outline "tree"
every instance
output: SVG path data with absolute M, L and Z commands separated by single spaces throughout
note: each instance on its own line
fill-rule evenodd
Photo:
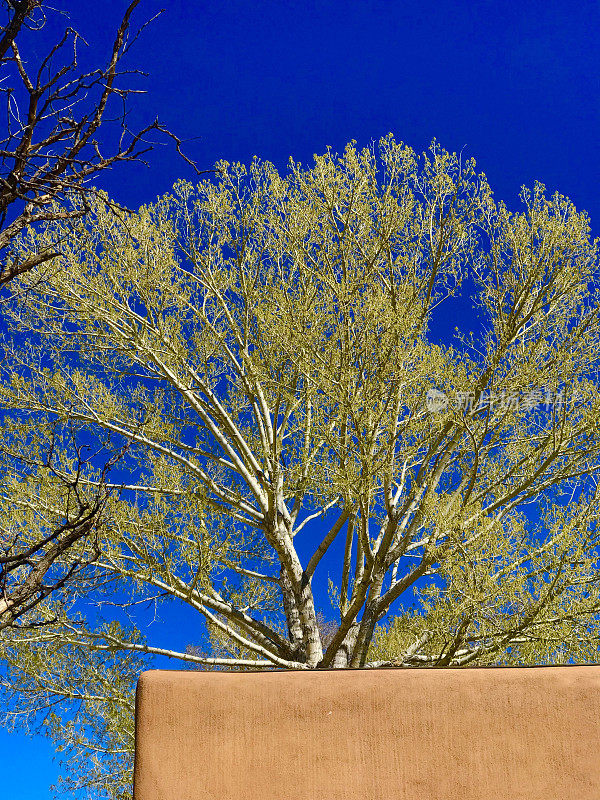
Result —
M 137 132 L 131 132 L 127 126 L 127 99 L 138 89 L 119 85 L 119 78 L 133 72 L 122 70 L 121 63 L 138 35 L 129 38 L 131 17 L 141 0 L 130 1 L 117 31 L 108 64 L 83 72 L 79 64 L 79 48 L 84 39 L 69 26 L 43 57 L 26 58 L 22 54 L 20 44 L 23 32 L 38 36 L 45 26 L 47 9 L 44 0 L 7 0 L 8 22 L 2 29 L 0 41 L 0 63 L 6 112 L 4 134 L 0 143 L 0 286 L 10 282 L 14 277 L 54 258 L 58 248 L 23 257 L 22 261 L 12 261 L 8 255 L 12 239 L 29 226 L 63 218 L 65 214 L 85 214 L 88 208 L 87 198 L 94 190 L 89 181 L 117 163 L 137 160 L 152 147 L 146 136 L 154 131 L 169 135 L 179 145 L 179 141 L 156 120 Z M 65 206 L 53 202 L 74 193 L 82 200 L 77 209 L 67 212 Z M 116 120 L 120 133 L 111 149 L 106 140 L 108 130 Z M 113 101 L 119 101 L 116 119 L 112 108 Z
M 162 655 L 203 668 L 255 669 L 384 666 L 452 666 L 597 658 L 600 609 L 597 530 L 600 402 L 594 381 L 599 362 L 598 243 L 590 239 L 589 219 L 560 193 L 547 198 L 543 184 L 521 192 L 522 211 L 512 212 L 494 198 L 483 173 L 436 143 L 421 157 L 389 135 L 372 148 L 316 156 L 313 168 L 291 161 L 286 175 L 256 158 L 249 168 L 220 162 L 214 182 L 180 183 L 157 203 L 117 220 L 96 200 L 88 222 L 73 215 L 38 232 L 29 230 L 14 247 L 17 260 L 63 243 L 60 267 L 46 274 L 35 268 L 21 278 L 29 306 L 12 306 L 0 392 L 0 403 L 17 428 L 41 417 L 59 425 L 80 425 L 92 442 L 108 434 L 131 444 L 122 462 L 121 499 L 111 507 L 111 522 L 99 538 L 100 558 L 89 568 L 91 587 L 112 581 L 132 615 L 142 601 L 176 601 L 192 608 L 205 623 L 214 651 L 158 647 L 137 629 L 107 619 L 96 626 L 67 607 L 56 625 L 35 637 L 15 631 L 4 644 L 12 686 L 47 699 L 54 666 L 66 652 L 147 657 Z M 436 335 L 436 310 L 466 287 L 472 289 L 481 322 L 449 344 Z M 44 343 L 45 366 L 22 368 L 17 334 Z M 329 587 L 337 618 L 332 631 L 319 575 L 337 553 L 336 577 Z M 112 719 L 107 742 L 125 725 Z M 46 669 L 31 668 L 43 651 Z
M 166 134 L 179 146 L 179 140 L 156 120 L 138 131 L 130 131 L 127 124 L 129 95 L 141 91 L 122 84 L 122 78 L 137 73 L 122 67 L 123 60 L 140 33 L 130 36 L 131 18 L 141 0 L 130 2 L 119 25 L 107 64 L 87 71 L 80 66 L 79 53 L 83 38 L 69 26 L 42 57 L 35 46 L 46 25 L 48 13 L 59 13 L 40 0 L 7 0 L 8 20 L 0 36 L 0 66 L 6 113 L 4 132 L 0 146 L 0 288 L 34 267 L 49 266 L 60 251 L 61 242 L 54 242 L 52 247 L 15 258 L 11 246 L 21 233 L 56 220 L 83 216 L 90 210 L 89 199 L 97 191 L 90 182 L 115 164 L 138 160 L 153 147 L 147 136 L 152 132 Z M 21 451 L 0 449 L 0 464 L 10 479 L 4 486 L 1 515 L 5 521 L 0 538 L 0 631 L 24 618 L 55 591 L 71 585 L 95 550 L 92 544 L 110 494 L 102 487 L 82 493 L 78 468 L 62 478 L 47 462 L 43 478 L 40 470 L 56 444 L 52 436 L 45 442 L 36 439 L 20 443 Z M 20 524 L 13 518 L 15 503 L 29 508 L 32 518 Z M 115 465 L 115 451 L 108 454 L 103 474 Z M 73 441 L 80 467 L 85 461 L 80 445 Z M 31 471 L 34 456 L 26 451 L 31 445 L 38 453 L 38 462 Z M 39 501 L 35 507 L 30 481 L 38 481 L 33 490 Z M 56 527 L 47 528 L 50 516 Z M 77 196 L 77 208 L 70 201 Z M 113 202 L 112 212 L 120 208 Z
M 104 455 L 104 465 L 98 472 L 97 485 L 90 491 L 89 485 L 81 486 L 81 476 L 84 469 L 93 469 L 101 453 L 87 454 L 89 447 L 77 442 L 77 432 L 69 429 L 63 437 L 61 453 L 57 454 L 56 425 L 41 425 L 38 420 L 34 430 L 21 427 L 10 434 L 12 450 L 2 448 L 3 472 L 0 487 L 0 632 L 16 624 L 22 628 L 37 627 L 54 623 L 56 618 L 46 600 L 51 597 L 56 602 L 64 589 L 74 591 L 86 569 L 100 554 L 98 542 L 99 531 L 105 523 L 111 492 L 106 485 L 106 477 L 122 455 L 114 450 Z M 42 614 L 31 613 L 42 609 Z M 10 423 L 4 425 L 11 430 Z

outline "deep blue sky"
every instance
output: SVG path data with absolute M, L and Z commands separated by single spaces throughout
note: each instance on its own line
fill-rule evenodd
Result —
M 447 150 L 464 150 L 487 175 L 497 197 L 516 207 L 519 186 L 541 180 L 550 191 L 559 190 L 591 215 L 595 233 L 600 219 L 599 181 L 600 112 L 599 1 L 534 0 L 424 3 L 416 1 L 329 2 L 270 0 L 208 3 L 189 0 L 175 0 L 137 43 L 129 63 L 150 73 L 146 95 L 137 98 L 131 125 L 157 115 L 180 137 L 189 140 L 186 149 L 202 168 L 210 168 L 217 159 L 249 161 L 256 154 L 283 169 L 290 155 L 305 163 L 329 145 L 340 152 L 350 138 L 363 146 L 389 132 L 419 151 L 425 149 L 434 136 Z M 48 784 L 56 776 L 46 741 L 0 733 L 1 794 L 14 800 L 46 800 Z M 116 199 L 132 207 L 155 199 L 179 177 L 194 177 L 170 147 L 162 147 L 150 156 L 150 169 L 134 166 L 117 169 L 100 182 Z M 56 0 L 51 4 L 70 11 L 72 24 L 90 41 L 89 59 L 105 54 L 126 0 Z M 162 8 L 158 0 L 145 0 L 136 14 L 140 22 Z M 54 30 L 51 24 L 37 42 L 48 46 Z
M 174 0 L 134 46 L 129 63 L 150 73 L 146 96 L 138 98 L 132 122 L 158 115 L 173 131 L 188 141 L 187 150 L 202 167 L 210 168 L 218 158 L 248 162 L 255 154 L 284 168 L 289 155 L 306 162 L 329 145 L 340 151 L 352 137 L 362 146 L 390 131 L 417 150 L 425 149 L 434 136 L 449 150 L 465 150 L 488 176 L 497 196 L 514 203 L 520 186 L 537 179 L 571 197 L 578 206 L 598 218 L 600 99 L 600 3 L 596 0 L 577 2 L 542 0 L 420 3 L 416 1 L 326 2 L 271 0 L 210 3 Z M 176 178 L 192 174 L 170 149 L 162 148 L 152 158 L 152 169 L 130 167 L 114 171 L 104 183 L 121 201 L 136 205 L 168 190 Z M 91 3 L 86 0 L 54 2 L 70 10 L 73 25 L 88 37 L 92 54 L 106 49 L 125 0 Z M 143 0 L 136 19 L 152 16 L 164 6 L 159 0 Z

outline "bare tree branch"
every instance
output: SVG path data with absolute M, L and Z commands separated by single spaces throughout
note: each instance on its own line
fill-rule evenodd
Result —
M 116 33 L 107 64 L 90 71 L 81 71 L 79 64 L 79 47 L 86 42 L 71 26 L 38 62 L 22 56 L 20 40 L 23 30 L 31 38 L 44 27 L 46 6 L 41 0 L 9 1 L 9 22 L 4 26 L 0 43 L 1 94 L 5 97 L 5 128 L 0 137 L 0 287 L 42 262 L 52 260 L 57 252 L 47 251 L 22 259 L 11 257 L 11 244 L 21 231 L 36 223 L 78 217 L 88 212 L 87 198 L 94 190 L 89 181 L 116 164 L 141 160 L 155 145 L 152 133 L 174 142 L 178 153 L 199 173 L 195 164 L 183 153 L 181 140 L 156 120 L 133 132 L 128 126 L 128 99 L 141 91 L 123 81 L 141 72 L 122 68 L 122 62 L 144 26 L 130 38 L 132 16 L 142 0 L 132 0 L 127 7 Z M 80 199 L 78 209 L 68 204 L 61 208 L 56 204 L 73 197 Z M 23 44 L 28 50 L 28 40 L 23 36 Z M 111 133 L 114 142 L 107 145 Z

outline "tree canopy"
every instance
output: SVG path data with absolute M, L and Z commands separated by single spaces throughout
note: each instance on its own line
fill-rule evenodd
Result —
M 55 719 L 56 732 L 80 753 L 91 740 L 131 752 L 130 708 L 121 680 L 113 706 L 106 674 L 159 654 L 201 668 L 247 669 L 462 665 L 596 659 L 600 603 L 597 534 L 600 400 L 595 386 L 599 358 L 598 243 L 591 239 L 588 216 L 538 183 L 522 192 L 519 212 L 495 200 L 483 173 L 436 143 L 421 156 L 389 134 L 373 147 L 315 156 L 313 167 L 290 161 L 286 174 L 257 158 L 248 166 L 219 162 L 214 180 L 176 183 L 172 192 L 134 213 L 110 214 L 101 195 L 91 201 L 91 218 L 58 220 L 39 231 L 28 229 L 14 245 L 17 260 L 57 247 L 56 269 L 31 270 L 18 279 L 28 302 L 7 307 L 12 329 L 4 336 L 0 395 L 9 443 L 37 424 L 75 433 L 91 447 L 122 452 L 106 523 L 98 537 L 99 557 L 87 566 L 80 596 L 92 603 L 112 592 L 133 619 L 142 600 L 179 602 L 196 612 L 208 637 L 203 647 L 179 649 L 153 643 L 140 627 L 109 615 L 92 622 L 80 603 L 31 611 L 56 615 L 56 622 L 37 634 L 16 628 L 2 642 L 18 715 L 76 701 L 104 716 L 103 731 Z M 479 314 L 474 330 L 458 330 L 453 342 L 435 332 L 437 315 L 468 290 Z M 32 479 L 15 465 L 10 492 L 5 492 L 3 531 L 19 514 L 19 488 Z M 78 486 L 99 487 L 98 466 L 91 457 L 78 464 Z M 64 657 L 72 659 L 69 690 L 65 688 Z M 99 766 L 94 781 L 112 796 Z M 64 456 L 63 472 L 72 475 L 73 461 Z

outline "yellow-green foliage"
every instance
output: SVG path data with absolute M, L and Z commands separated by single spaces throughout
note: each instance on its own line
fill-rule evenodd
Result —
M 54 678 L 60 652 L 76 660 L 91 652 L 99 670 L 104 652 L 121 657 L 164 655 L 198 668 L 301 669 L 383 662 L 414 666 L 516 663 L 597 658 L 598 576 L 597 542 L 600 399 L 595 385 L 600 356 L 597 243 L 591 240 L 587 215 L 558 193 L 549 198 L 542 184 L 523 190 L 518 213 L 495 201 L 484 175 L 436 143 L 422 156 L 389 135 L 373 147 L 316 156 L 312 167 L 291 161 L 285 174 L 257 158 L 248 166 L 220 162 L 214 180 L 176 183 L 171 193 L 134 213 L 112 210 L 100 193 L 88 217 L 29 231 L 17 246 L 22 256 L 52 246 L 61 257 L 21 277 L 19 297 L 5 307 L 10 329 L 4 340 L 0 402 L 7 414 L 5 446 L 23 450 L 33 425 L 42 443 L 50 423 L 59 431 L 75 425 L 92 445 L 112 450 L 129 445 L 118 467 L 99 559 L 79 593 L 106 599 L 117 586 L 122 603 L 133 611 L 143 600 L 166 598 L 191 607 L 205 626 L 204 646 L 193 633 L 186 651 L 156 646 L 139 631 L 96 626 L 65 604 L 53 629 L 8 635 L 13 680 L 35 699 Z M 4 485 L 16 525 L 36 536 L 52 523 L 17 498 L 41 493 L 41 477 L 31 465 Z M 468 289 L 480 314 L 473 332 L 458 318 L 455 342 L 441 341 L 434 325 L 439 306 Z M 471 410 L 452 402 L 434 412 L 425 401 L 431 388 L 446 394 L 472 393 Z M 548 390 L 561 390 L 565 402 L 540 406 Z M 320 560 L 334 542 L 340 557 L 336 567 Z M 335 619 L 322 606 L 328 577 Z M 532 401 L 484 403 L 490 394 Z M 93 486 L 100 465 L 82 475 Z M 64 472 L 74 469 L 64 448 Z M 120 735 L 117 721 L 106 736 Z

